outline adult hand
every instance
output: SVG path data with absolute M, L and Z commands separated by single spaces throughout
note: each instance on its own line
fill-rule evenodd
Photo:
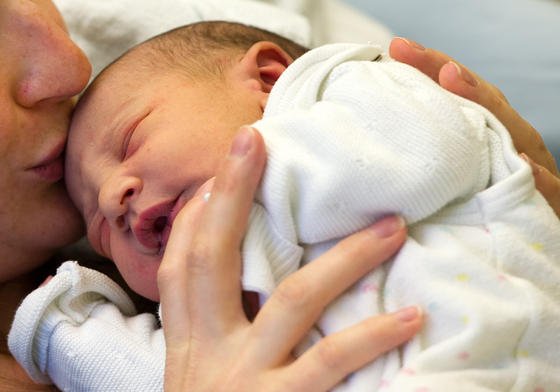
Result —
M 201 196 L 209 189 L 201 189 L 176 218 L 158 276 L 167 351 L 165 385 L 167 391 L 196 391 L 251 390 L 267 391 L 302 390 L 310 391 L 330 389 L 352 372 L 408 339 L 418 331 L 422 322 L 422 316 L 414 306 L 393 314 L 374 317 L 346 330 L 324 338 L 298 358 L 292 357 L 292 351 L 318 318 L 325 306 L 353 283 L 395 253 L 406 237 L 406 230 L 398 218 L 386 218 L 377 224 L 342 241 L 334 248 L 284 280 L 251 323 L 244 314 L 241 298 L 240 272 L 241 268 L 240 249 L 255 191 L 261 176 L 265 161 L 264 142 L 257 131 L 245 127 L 236 137 L 230 153 L 218 173 L 208 202 Z
M 30 392 L 52 392 L 59 391 L 54 385 L 43 385 L 35 384 L 11 355 L 4 353 L 0 353 L 0 383 L 2 392 L 19 392 L 23 391 Z
M 415 67 L 432 78 L 446 89 L 458 95 L 475 102 L 485 107 L 495 115 L 508 129 L 518 152 L 525 154 L 526 160 L 531 164 L 537 188 L 542 193 L 554 210 L 560 217 L 560 181 L 558 169 L 552 155 L 546 147 L 541 136 L 509 103 L 506 98 L 500 90 L 445 54 L 433 49 L 426 48 L 415 42 L 401 38 L 393 38 L 389 50 L 392 58 Z

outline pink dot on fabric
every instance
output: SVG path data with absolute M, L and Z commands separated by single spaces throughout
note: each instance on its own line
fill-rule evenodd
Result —
M 415 375 L 415 371 L 413 369 L 409 368 L 404 368 L 403 367 L 402 372 L 405 374 L 410 376 Z
M 362 286 L 362 292 L 366 292 L 364 293 L 371 292 L 377 292 L 379 289 L 377 285 L 373 283 L 367 283 Z
M 470 354 L 468 352 L 464 351 L 465 352 L 462 352 L 458 354 L 458 358 L 462 360 L 466 360 L 470 358 Z
M 387 380 L 383 379 L 380 382 L 380 389 L 384 388 L 388 388 L 390 384 L 391 383 Z
M 536 392 L 546 392 L 544 388 L 542 387 L 538 387 L 533 391 Z

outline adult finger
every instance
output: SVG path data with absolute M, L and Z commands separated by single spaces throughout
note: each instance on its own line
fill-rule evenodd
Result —
M 323 310 L 330 302 L 367 273 L 391 257 L 403 243 L 406 237 L 406 230 L 403 220 L 397 217 L 387 217 L 372 226 L 341 241 L 333 248 L 285 279 L 278 287 L 260 311 L 253 323 L 256 338 L 268 333 L 266 348 L 261 343 L 253 346 L 255 362 L 273 367 L 281 363 L 317 320 Z M 282 328 L 274 327 L 282 324 Z
M 430 48 L 426 48 L 416 42 L 400 37 L 395 37 L 391 42 L 389 48 L 389 53 L 392 58 L 398 61 L 412 66 L 428 76 L 438 83 L 440 69 L 443 65 L 452 60 L 452 58 L 443 53 Z
M 327 336 L 308 350 L 299 358 L 291 364 L 286 373 L 287 378 L 297 380 L 302 384 L 293 386 L 292 390 L 330 390 L 351 373 L 371 362 L 384 353 L 394 348 L 408 340 L 421 329 L 423 319 L 422 312 L 418 307 L 412 306 L 390 314 L 382 315 L 371 318 L 338 333 Z M 293 373 L 306 375 L 306 379 L 293 377 Z
M 516 149 L 527 154 L 536 162 L 545 167 L 554 174 L 559 174 L 552 154 L 548 151 L 540 134 L 524 119 L 517 112 L 508 102 L 506 98 L 499 89 L 447 55 L 431 48 L 426 48 L 415 42 L 399 37 L 392 40 L 390 47 L 390 56 L 397 60 L 415 67 L 430 77 L 447 90 L 479 104 L 485 107 L 491 112 L 504 124 L 511 134 Z
M 191 219 L 175 220 L 158 278 L 161 284 L 160 293 L 165 322 L 172 318 L 174 326 L 168 324 L 170 333 L 176 329 L 187 328 L 181 315 L 189 315 L 187 322 L 192 329 L 195 323 L 203 327 L 198 331 L 207 333 L 243 316 L 241 301 L 239 246 L 244 233 L 255 190 L 262 174 L 266 157 L 263 140 L 255 129 L 243 128 L 235 138 L 229 154 L 218 171 L 212 190 L 210 200 L 203 207 L 193 231 Z M 180 241 L 184 233 L 189 233 L 190 241 Z M 183 304 L 174 305 L 178 300 L 178 293 L 182 293 Z M 177 311 L 181 314 L 170 315 L 171 311 Z
M 188 269 L 186 265 L 191 241 L 206 202 L 205 196 L 211 189 L 213 182 L 208 182 L 200 188 L 189 202 L 184 206 L 175 219 L 163 257 L 158 272 L 158 287 L 160 295 L 162 317 L 167 327 L 164 331 L 167 341 L 172 347 L 174 342 L 180 343 L 186 341 L 189 334 L 189 312 Z
M 533 126 L 522 117 L 509 103 L 501 91 L 494 86 L 472 73 L 463 66 L 455 62 L 448 62 L 440 69 L 439 82 L 441 86 L 450 91 L 485 107 L 501 121 L 508 130 L 518 152 L 526 154 L 539 164 L 546 168 L 554 174 L 558 174 L 556 163 L 552 155 L 545 145 L 542 137 Z
M 543 195 L 558 216 L 560 216 L 560 178 L 552 173 L 544 167 L 539 165 L 534 162 L 525 154 L 521 154 L 521 157 L 528 162 L 531 167 L 536 187 Z
M 186 265 L 188 273 L 190 323 L 202 326 L 200 331 L 209 334 L 218 333 L 245 318 L 241 304 L 241 291 L 240 278 L 241 270 L 240 247 L 252 205 L 254 194 L 261 177 L 266 157 L 264 143 L 259 133 L 253 128 L 243 127 L 234 139 L 230 152 L 218 170 L 210 199 L 205 207 L 188 253 Z

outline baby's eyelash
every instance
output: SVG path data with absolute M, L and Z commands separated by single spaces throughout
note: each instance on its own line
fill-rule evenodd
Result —
M 135 116 L 136 117 L 135 121 L 131 123 L 129 127 L 124 134 L 123 143 L 121 149 L 121 160 L 125 160 L 131 156 L 135 152 L 131 150 L 131 146 L 130 148 L 132 138 L 138 127 L 142 122 L 144 120 L 149 116 L 153 109 L 148 107 L 141 115 Z
M 124 137 L 123 142 L 121 154 L 121 160 L 124 160 L 130 155 L 129 152 L 130 141 L 133 135 L 135 130 L 138 123 L 136 123 L 128 130 L 127 131 Z

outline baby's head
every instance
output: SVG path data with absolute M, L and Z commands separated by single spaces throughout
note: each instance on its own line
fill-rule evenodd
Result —
M 274 34 L 242 25 L 223 22 L 205 22 L 180 28 L 154 38 L 132 49 L 103 71 L 86 91 L 78 104 L 72 121 L 67 150 L 66 179 L 70 195 L 85 218 L 88 238 L 96 251 L 113 260 L 131 288 L 147 298 L 158 300 L 156 275 L 173 218 L 203 183 L 213 177 L 218 163 L 227 152 L 233 136 L 240 126 L 252 123 L 261 118 L 271 88 L 292 60 L 305 52 L 305 48 Z

